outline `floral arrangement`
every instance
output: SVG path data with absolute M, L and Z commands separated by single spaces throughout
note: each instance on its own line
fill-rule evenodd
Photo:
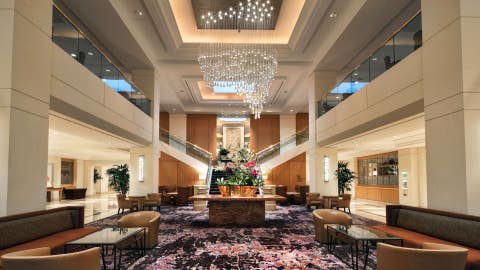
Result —
M 243 148 L 238 151 L 232 154 L 232 161 L 225 164 L 220 165 L 215 168 L 217 170 L 225 171 L 227 170 L 232 172 L 232 176 L 227 180 L 221 179 L 221 184 L 226 184 L 232 186 L 263 186 L 263 179 L 261 171 L 254 159 L 254 154 L 253 156 L 247 148 Z

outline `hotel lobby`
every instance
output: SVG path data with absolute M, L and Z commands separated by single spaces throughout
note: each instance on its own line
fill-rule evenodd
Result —
M 35 0 L 0 0 L 0 175 L 0 270 L 83 269 L 281 269 L 480 270 L 480 68 L 480 31 L 480 0 Z

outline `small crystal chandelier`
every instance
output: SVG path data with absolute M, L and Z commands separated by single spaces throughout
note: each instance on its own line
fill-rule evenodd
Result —
M 198 61 L 205 80 L 209 87 L 230 87 L 235 89 L 238 95 L 244 95 L 244 102 L 248 103 L 256 119 L 259 118 L 269 94 L 269 90 L 274 79 L 278 64 L 276 48 L 270 44 L 249 43 L 239 44 L 216 42 L 218 43 L 205 43 L 200 46 Z M 246 0 L 224 10 L 210 11 L 201 16 L 203 26 L 208 29 L 237 29 L 239 32 L 246 29 L 255 31 L 255 37 L 266 37 L 268 29 L 272 29 L 274 8 L 269 1 L 260 1 Z

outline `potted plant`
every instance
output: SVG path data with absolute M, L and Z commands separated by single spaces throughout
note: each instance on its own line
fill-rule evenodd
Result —
M 220 192 L 223 197 L 229 197 L 230 195 L 230 189 L 229 182 L 222 177 L 223 178 L 217 178 L 216 181 L 217 184 Z
M 230 153 L 228 149 L 221 147 L 218 152 L 218 156 L 220 157 L 220 160 L 226 160 L 228 159 L 227 155 Z
M 121 165 L 114 165 L 114 167 L 107 170 L 107 173 L 110 177 L 109 182 L 109 186 L 115 190 L 116 192 L 120 192 L 121 194 L 125 194 L 128 192 L 129 188 L 129 179 L 130 179 L 128 166 L 127 164 L 123 164 Z
M 347 161 L 338 161 L 337 166 L 336 174 L 338 182 L 338 189 L 339 195 L 343 195 L 346 190 L 349 191 L 351 190 L 351 185 L 355 177 L 354 172 L 349 169 L 348 166 L 349 162 Z
M 96 184 L 98 180 L 104 179 L 102 177 L 96 168 L 94 168 L 94 172 L 93 179 L 94 184 Z

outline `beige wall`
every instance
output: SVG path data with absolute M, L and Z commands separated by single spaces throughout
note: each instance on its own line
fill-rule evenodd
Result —
M 427 194 L 426 189 L 426 178 L 425 147 L 421 147 L 417 148 L 398 149 L 399 175 L 399 198 L 400 203 L 406 205 L 426 207 Z M 406 193 L 402 187 L 404 179 L 407 181 L 407 188 Z M 406 172 L 406 177 L 402 176 Z

